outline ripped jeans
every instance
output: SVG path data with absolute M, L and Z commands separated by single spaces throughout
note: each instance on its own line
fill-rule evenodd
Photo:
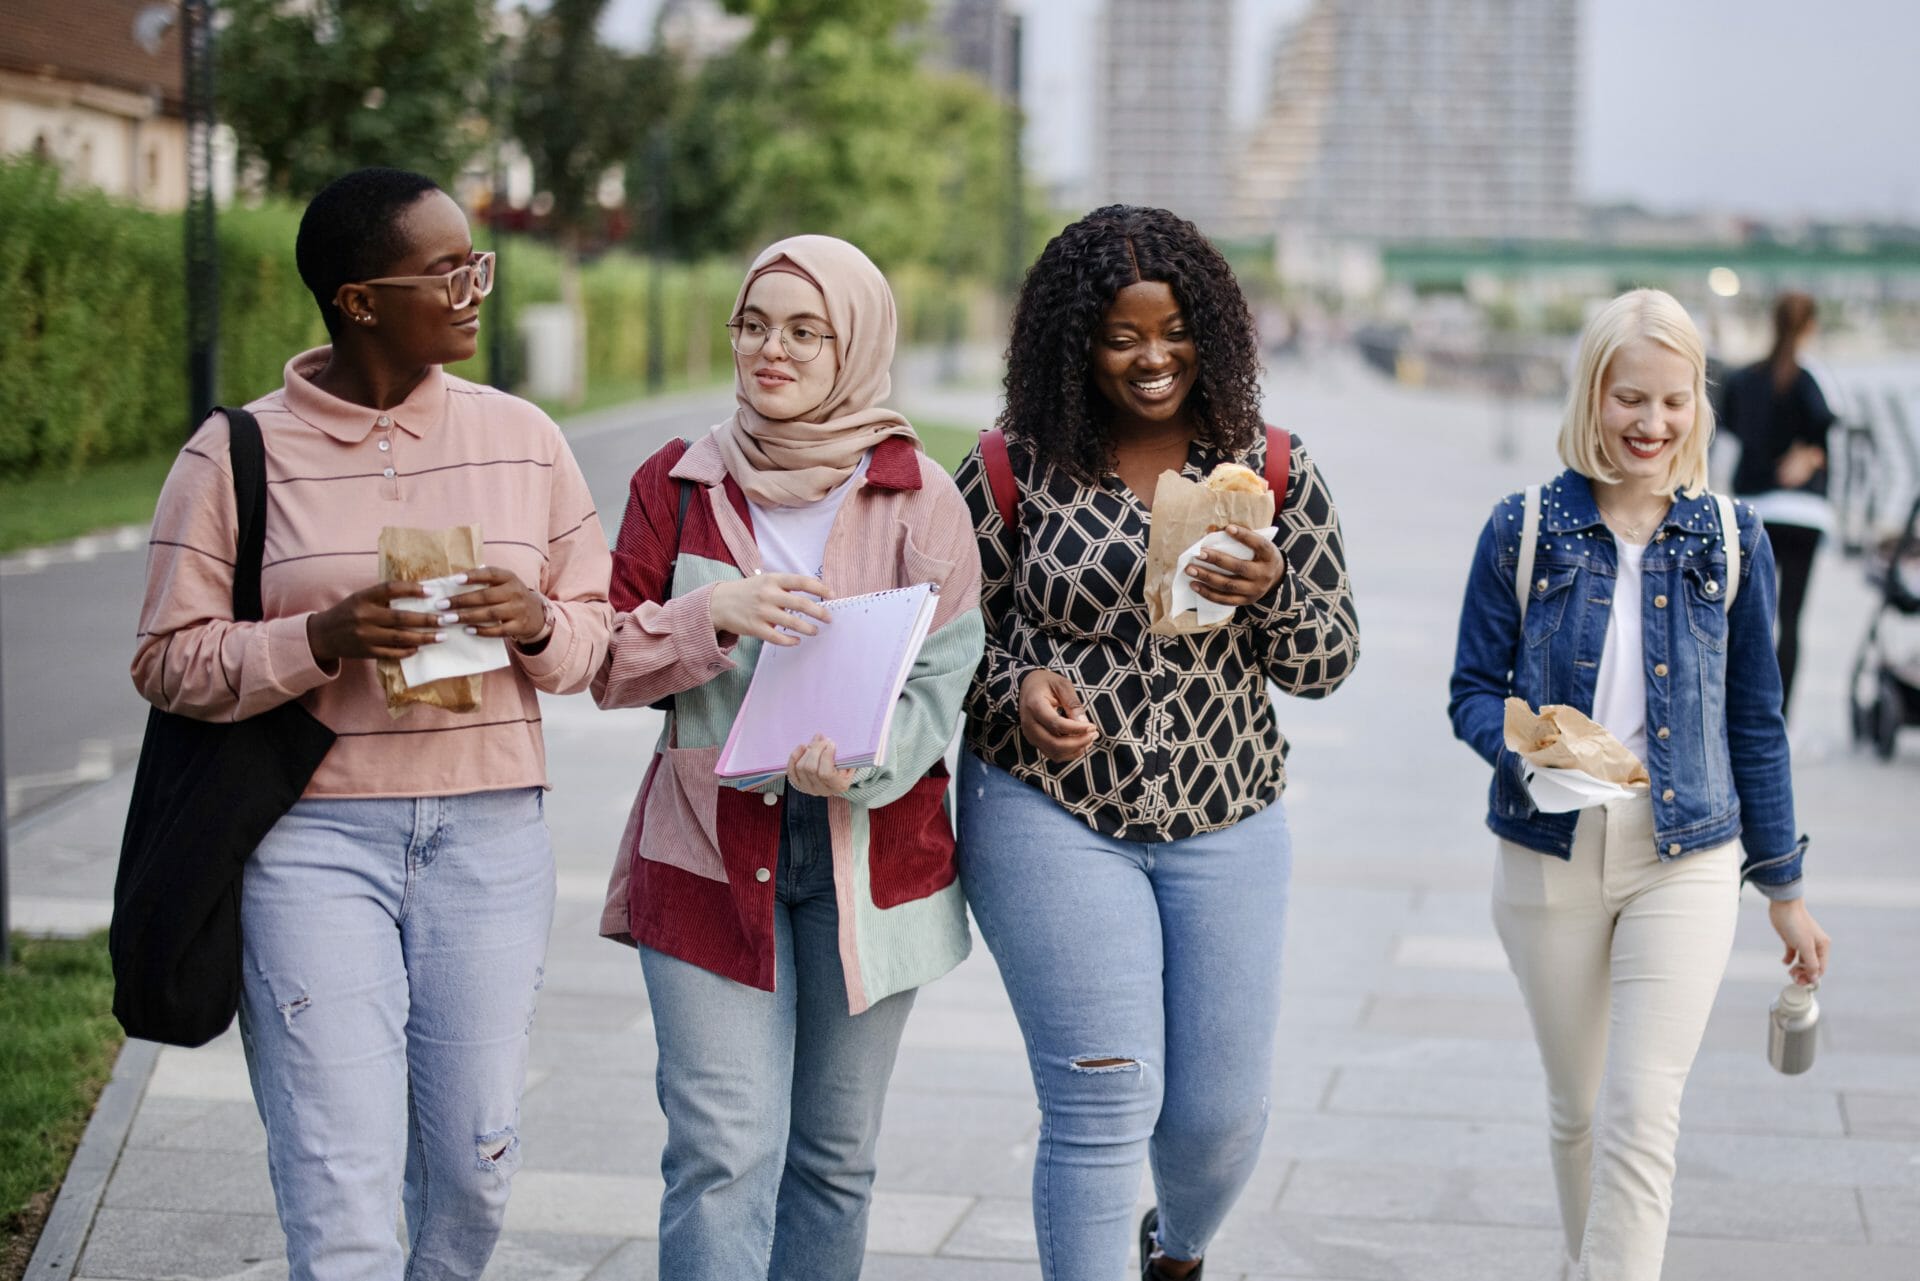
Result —
M 528 1042 L 554 903 L 554 868 L 540 788 L 433 798 L 300 800 L 274 827 L 245 868 L 242 897 L 244 969 L 240 1024 L 255 1099 L 267 1132 L 269 1168 L 293 1281 L 390 1281 L 481 1277 L 503 1223 L 511 1175 L 520 1163 L 519 1105 L 526 1074 Z M 409 1244 L 405 1256 L 393 1224 L 403 1200 Z
M 1049 1281 L 1113 1281 L 1126 1272 L 1142 1158 L 1150 1158 L 1162 1249 L 1175 1259 L 1199 1258 L 1255 1169 L 1267 1121 L 1292 849 L 1284 812 L 1278 802 L 1227 830 L 1156 844 L 1118 840 L 1096 832 L 1037 789 L 963 752 L 959 780 L 959 872 L 970 907 L 999 968 L 1024 1035 L 1042 1117 L 1033 1178 L 1033 1208 L 1042 1275 Z

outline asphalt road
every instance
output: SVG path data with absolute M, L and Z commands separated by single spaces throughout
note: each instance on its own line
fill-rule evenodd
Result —
M 116 538 L 110 535 L 7 560 L 0 569 L 0 671 L 4 677 L 4 729 L 8 818 L 24 820 L 137 757 L 148 708 L 129 683 L 128 669 L 145 568 L 144 536 Z M 611 540 L 618 526 L 631 473 L 667 438 L 701 432 L 727 410 L 729 395 L 724 389 L 641 405 L 620 407 L 569 421 L 567 432 Z

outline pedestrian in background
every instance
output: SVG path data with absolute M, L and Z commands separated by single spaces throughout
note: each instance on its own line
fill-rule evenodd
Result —
M 1111 1281 L 1123 1269 L 1142 1159 L 1150 1156 L 1158 1203 L 1140 1227 L 1142 1277 L 1197 1277 L 1203 1252 L 1255 1167 L 1266 1126 L 1292 848 L 1281 800 L 1285 750 L 1267 683 L 1301 697 L 1323 697 L 1344 682 L 1358 656 L 1358 634 L 1335 507 L 1321 474 L 1296 437 L 1277 543 L 1249 530 L 1232 530 L 1251 558 L 1209 552 L 1194 572 L 1197 594 L 1239 612 L 1213 631 L 1149 636 L 1145 568 L 1156 478 L 1167 469 L 1199 482 L 1221 461 L 1267 469 L 1256 337 L 1247 304 L 1225 260 L 1192 224 L 1162 209 L 1107 206 L 1055 236 L 1026 277 L 1013 318 L 1002 428 L 1016 492 L 1009 529 L 978 446 L 956 473 L 979 534 L 987 655 L 971 688 L 961 778 L 960 867 L 969 902 L 998 963 L 1025 1037 L 1042 1115 L 1032 1194 L 1042 1273 L 1051 1281 Z
M 313 198 L 300 223 L 295 254 L 333 343 L 292 358 L 281 389 L 248 405 L 263 434 L 269 491 L 262 572 L 263 622 L 232 621 L 236 518 L 226 415 L 215 413 L 186 446 L 167 478 L 156 512 L 133 678 L 153 705 L 208 720 L 242 718 L 297 698 L 339 737 L 302 795 L 244 867 L 241 913 L 244 973 L 239 1022 L 294 1281 L 481 1276 L 502 1226 L 511 1176 L 520 1163 L 519 1107 L 554 898 L 554 862 L 543 815 L 544 753 L 537 693 L 583 690 L 600 663 L 609 636 L 608 553 L 591 498 L 559 428 L 532 404 L 447 374 L 441 366 L 473 357 L 494 256 L 475 253 L 461 209 L 427 177 L 386 168 L 344 175 Z M 374 664 L 428 649 L 455 627 L 508 641 L 509 666 L 484 674 L 478 711 L 463 714 L 419 704 L 394 719 Z M 489 565 L 466 572 L 467 590 L 422 613 L 395 610 L 393 601 L 425 594 L 412 582 L 375 582 L 383 526 L 439 527 L 483 523 Z M 394 1232 L 396 1202 L 405 1203 L 407 1252 Z
M 1733 482 L 1734 493 L 1746 499 L 1763 521 L 1778 567 L 1777 654 L 1784 710 L 1789 708 L 1797 668 L 1800 618 L 1818 545 L 1835 525 L 1828 499 L 1828 433 L 1836 419 L 1814 375 L 1800 364 L 1800 355 L 1817 330 L 1817 304 L 1805 293 L 1789 292 L 1778 297 L 1773 310 L 1774 342 L 1768 357 L 1729 376 L 1721 398 L 1723 423 L 1742 445 Z
M 897 328 L 893 296 L 882 273 L 851 243 L 813 234 L 776 242 L 754 260 L 731 316 L 737 411 L 696 442 L 671 441 L 635 473 L 614 556 L 615 636 L 594 692 L 603 707 L 645 706 L 667 698 L 671 708 L 619 851 L 601 931 L 639 946 L 658 1048 L 656 1087 L 668 1125 L 659 1226 L 659 1275 L 677 1281 L 851 1281 L 862 1271 L 881 1107 L 916 988 L 956 966 L 970 948 L 964 905 L 955 878 L 944 756 L 981 651 L 979 569 L 967 507 L 944 470 L 922 453 L 909 422 L 886 407 Z M 758 793 L 723 784 L 714 769 L 764 645 L 791 645 L 833 623 L 819 600 L 928 582 L 936 584 L 939 608 L 894 714 L 885 765 L 841 770 L 825 738 L 795 745 L 785 776 Z
M 1488 824 L 1499 839 L 1492 914 L 1531 1017 L 1549 1088 L 1552 1161 L 1567 1251 L 1578 1281 L 1658 1281 L 1667 1236 L 1681 1096 L 1730 955 L 1743 881 L 1761 890 L 1795 982 L 1814 983 L 1824 970 L 1830 941 L 1803 904 L 1801 866 L 1806 840 L 1796 834 L 1786 734 L 1773 646 L 1774 566 L 1767 536 L 1753 510 L 1705 492 L 1712 425 L 1701 340 L 1685 309 L 1661 291 L 1638 290 L 1611 301 L 1586 327 L 1558 442 L 1567 469 L 1529 498 L 1513 494 L 1495 506 L 1472 560 L 1459 627 L 1450 710 L 1455 731 L 1494 768 Z M 1563 703 L 1591 716 L 1646 764 L 1652 792 L 1571 813 L 1540 813 L 1529 794 L 1523 759 L 1503 744 L 1504 701 L 1511 696 L 1536 708 Z

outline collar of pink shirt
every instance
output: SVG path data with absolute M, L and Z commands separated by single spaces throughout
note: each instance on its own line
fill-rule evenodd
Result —
M 318 388 L 311 380 L 326 366 L 332 347 L 326 345 L 294 356 L 284 370 L 284 403 L 290 413 L 343 444 L 359 444 L 376 428 L 396 425 L 416 438 L 423 438 L 445 418 L 448 399 L 447 380 L 442 368 L 434 365 L 403 402 L 385 410 L 348 402 Z

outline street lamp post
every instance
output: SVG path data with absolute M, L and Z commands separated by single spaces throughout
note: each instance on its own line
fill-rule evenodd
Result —
M 212 0 L 181 0 L 184 111 L 187 131 L 187 203 L 183 215 L 187 305 L 188 373 L 190 404 L 189 433 L 205 420 L 217 401 L 218 296 L 218 254 L 213 186 L 212 136 L 214 124 Z

